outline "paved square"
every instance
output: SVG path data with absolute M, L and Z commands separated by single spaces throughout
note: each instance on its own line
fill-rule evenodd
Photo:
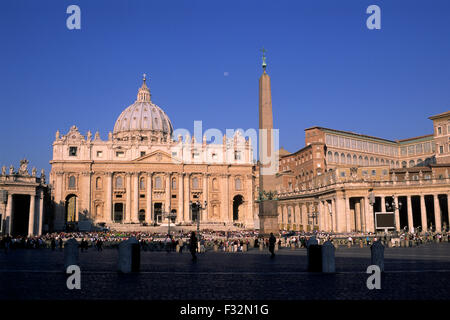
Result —
M 448 284 L 450 279 L 450 243 L 441 243 L 412 248 L 385 248 L 385 272 L 382 276 L 381 290 L 368 290 L 366 284 L 368 276 L 365 272 L 370 263 L 370 248 L 339 248 L 336 252 L 336 273 L 330 275 L 306 272 L 307 258 L 305 249 L 280 249 L 274 259 L 270 259 L 268 251 L 259 252 L 256 248 L 244 253 L 207 252 L 199 255 L 197 263 L 193 263 L 189 253 L 176 253 L 141 251 L 141 272 L 137 274 L 118 274 L 117 269 L 118 250 L 114 249 L 104 249 L 101 253 L 91 248 L 86 252 L 80 252 L 81 290 L 68 290 L 66 286 L 67 275 L 63 271 L 63 252 L 46 249 L 18 249 L 7 254 L 0 252 L 0 300 L 21 299 L 27 300 L 44 299 L 60 300 L 75 299 L 95 299 L 132 300 L 136 299 L 157 300 L 190 300 L 194 299 L 221 300 L 233 299 L 238 300 L 283 300 L 324 299 L 331 300 L 364 299 L 390 300 L 395 299 L 448 299 L 450 291 Z

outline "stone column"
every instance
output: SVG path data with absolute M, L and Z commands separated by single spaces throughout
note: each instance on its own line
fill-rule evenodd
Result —
M 447 202 L 448 212 L 447 210 L 448 214 L 448 222 L 449 222 L 447 226 L 447 230 L 450 230 L 450 194 L 447 194 Z
M 167 173 L 165 179 L 166 179 L 165 190 L 165 212 L 170 212 L 171 210 L 171 173 Z
M 232 222 L 233 221 L 232 212 L 230 214 L 229 205 L 229 191 L 230 193 L 229 186 L 229 179 L 230 175 L 229 174 L 225 174 L 225 185 L 224 183 L 225 199 L 224 207 L 226 214 L 227 220 L 228 222 Z
M 35 194 L 31 194 L 33 195 L 30 195 L 29 217 L 28 231 L 28 235 L 30 236 L 34 236 L 34 230 L 35 212 L 35 199 L 36 195 Z
M 360 212 L 361 230 L 362 232 L 366 232 L 367 228 L 366 227 L 366 220 L 365 215 L 364 202 L 364 198 L 360 198 L 359 202 L 360 206 Z
M 153 222 L 152 202 L 152 182 L 153 174 L 148 172 L 147 177 L 146 204 L 146 222 L 150 224 Z
M 348 197 L 344 197 L 345 205 L 345 210 L 346 232 L 350 232 L 351 231 L 350 222 L 351 221 L 350 216 L 350 204 L 349 206 L 350 198 Z
M 247 212 L 245 220 L 246 221 L 245 223 L 247 227 L 253 227 L 254 225 L 254 221 L 253 208 L 254 204 L 253 193 L 253 179 L 252 175 L 247 175 L 245 182 L 245 183 L 247 187 Z
M 139 222 L 139 216 L 138 218 L 139 212 L 139 173 L 135 172 L 137 173 L 133 173 L 133 199 L 133 211 L 131 217 L 132 222 Z
M 395 218 L 395 222 L 396 230 L 399 231 L 400 231 L 400 224 L 399 207 L 399 201 L 398 196 L 394 196 L 395 207 L 394 214 Z
M 411 195 L 408 195 L 407 198 L 407 208 L 408 224 L 408 228 L 410 233 L 414 226 L 413 223 L 412 207 L 411 200 Z
M 324 209 L 323 203 L 320 199 L 319 201 L 318 206 L 319 219 L 318 220 L 319 227 L 319 231 L 324 230 L 324 212 L 323 208 Z
M 184 187 L 183 189 L 184 183 L 184 177 L 182 173 L 181 172 L 178 176 L 178 198 L 179 196 L 178 203 L 178 207 L 177 220 L 180 221 L 185 221 L 184 214 Z
M 184 177 L 184 189 L 185 193 L 184 200 L 184 221 L 191 221 L 190 210 L 190 174 L 188 173 L 186 173 Z
M 361 231 L 362 230 L 361 217 L 361 209 L 360 202 L 355 202 L 355 226 L 357 231 Z
M 335 232 L 336 230 L 337 221 L 336 218 L 336 200 L 333 198 L 331 198 L 331 215 L 330 219 L 331 221 L 330 228 L 331 226 L 331 231 Z
M 381 212 L 386 212 L 386 208 L 385 197 L 384 195 L 382 196 L 381 197 Z
M 12 229 L 12 216 L 13 194 L 9 192 L 8 193 L 7 205 L 6 210 L 6 222 L 5 233 L 11 235 Z
M 434 206 L 435 224 L 436 232 L 440 232 L 442 231 L 441 220 L 441 213 L 439 201 L 438 196 L 438 194 L 434 194 L 433 196 L 434 202 Z
M 105 213 L 105 220 L 108 224 L 109 223 L 113 220 L 112 207 L 112 173 L 108 171 L 107 175 L 106 188 Z
M 374 219 L 373 206 L 370 205 L 368 196 L 367 195 L 364 199 L 365 205 L 366 232 L 375 232 L 374 221 Z
M 202 207 L 204 206 L 204 202 L 207 201 L 208 205 L 204 210 L 201 210 L 201 218 L 202 216 L 201 222 L 206 222 L 208 219 L 208 209 L 209 205 L 208 192 L 208 178 L 209 174 L 204 174 L 202 178 L 203 182 L 203 191 L 202 189 L 203 196 L 203 200 Z
M 427 217 L 425 199 L 425 195 L 423 194 L 420 195 L 421 214 L 421 219 L 422 231 L 425 232 L 428 230 L 427 221 Z
M 306 203 L 302 203 L 302 220 L 304 231 L 308 230 L 307 229 L 308 223 L 308 210 L 307 205 Z
M 43 201 L 44 197 L 43 190 L 40 191 L 39 200 L 39 216 L 38 227 L 37 234 L 39 237 L 42 233 L 43 217 Z
M 125 216 L 123 220 L 125 222 L 130 222 L 131 220 L 131 174 L 127 173 L 126 176 L 126 205 Z

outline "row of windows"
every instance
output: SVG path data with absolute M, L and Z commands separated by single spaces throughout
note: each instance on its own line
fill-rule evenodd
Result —
M 445 125 L 441 125 L 443 126 L 439 126 L 436 128 L 437 134 L 437 135 L 441 135 L 445 134 Z M 447 130 L 446 134 L 450 134 L 450 124 L 447 125 Z
M 124 182 L 122 176 L 117 176 L 115 179 L 115 188 L 121 189 L 124 188 Z M 73 176 L 69 176 L 68 185 L 68 189 L 76 189 L 76 177 L 72 175 Z M 160 177 L 155 177 L 154 184 L 155 189 L 163 189 L 162 178 Z M 95 186 L 97 190 L 101 190 L 103 182 L 101 177 L 97 177 L 95 181 Z M 240 178 L 235 178 L 235 190 L 242 190 L 242 182 Z M 199 180 L 196 176 L 192 180 L 192 189 L 198 189 L 200 188 L 199 184 Z M 141 190 L 145 190 L 145 184 L 146 180 L 145 178 L 141 178 L 139 183 L 139 187 Z M 177 185 L 177 178 L 172 178 L 171 188 L 176 191 Z M 212 181 L 213 190 L 218 190 L 218 181 L 215 177 Z
M 411 155 L 419 155 L 419 154 L 435 152 L 435 144 L 431 142 L 424 142 L 426 143 L 421 143 L 403 147 L 401 147 L 400 152 L 402 156 Z
M 361 140 L 359 140 L 341 137 L 341 136 L 330 135 L 326 134 L 326 144 L 332 146 L 343 148 L 358 150 L 369 152 L 377 153 L 394 156 L 398 156 L 398 149 L 397 147 Z
M 357 157 L 356 155 L 352 155 L 348 154 L 346 155 L 343 153 L 340 154 L 336 152 L 333 154 L 330 150 L 327 154 L 327 162 L 330 163 L 346 164 L 363 165 L 389 165 L 392 167 L 399 166 L 399 162 L 394 163 L 393 160 L 375 158 L 366 156 L 364 158 L 361 156 Z

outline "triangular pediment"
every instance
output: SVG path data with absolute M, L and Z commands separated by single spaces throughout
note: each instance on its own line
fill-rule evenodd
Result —
M 134 161 L 142 163 L 174 163 L 178 164 L 181 163 L 180 159 L 173 157 L 167 153 L 163 151 L 159 150 L 157 150 L 136 159 Z

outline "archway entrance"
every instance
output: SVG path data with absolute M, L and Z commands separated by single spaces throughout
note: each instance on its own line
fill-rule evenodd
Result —
M 199 218 L 199 207 L 196 203 L 192 203 L 191 208 L 191 218 L 192 222 L 197 222 L 197 221 Z
M 118 223 L 122 223 L 123 219 L 124 210 L 124 206 L 123 203 L 115 203 L 114 206 L 114 222 Z
M 162 203 L 154 203 L 154 218 L 153 220 L 157 223 L 161 223 L 162 221 Z
M 239 208 L 243 203 L 243 199 L 242 195 L 236 195 L 233 199 L 233 221 L 235 221 L 239 220 Z
M 30 195 L 13 195 L 13 202 L 12 206 L 13 210 L 12 215 L 12 227 L 11 232 L 14 237 L 19 235 L 24 236 L 28 235 L 29 210 L 30 202 Z
M 142 209 L 139 211 L 138 220 L 139 218 L 139 222 L 144 222 L 145 220 L 145 211 L 146 210 Z

